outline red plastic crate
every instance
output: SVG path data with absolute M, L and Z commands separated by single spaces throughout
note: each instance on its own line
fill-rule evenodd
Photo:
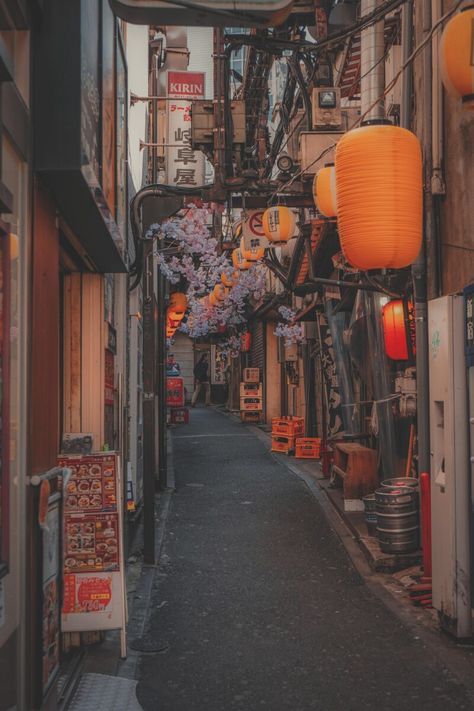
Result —
M 171 424 L 189 424 L 189 408 L 173 408 L 170 410 L 171 420 Z
M 288 454 L 294 451 L 295 447 L 295 438 L 293 437 L 282 435 L 276 435 L 272 434 L 272 444 L 271 451 L 282 452 Z
M 295 458 L 311 459 L 320 459 L 321 442 L 321 438 L 297 438 L 296 441 Z
M 294 437 L 304 434 L 304 418 L 293 416 L 285 416 L 278 418 L 272 418 L 272 434 L 279 435 L 286 435 Z
M 251 397 L 240 397 L 240 411 L 262 411 L 263 407 L 262 397 L 249 396 Z

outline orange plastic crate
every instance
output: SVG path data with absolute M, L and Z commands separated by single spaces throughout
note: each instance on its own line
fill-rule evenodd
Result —
M 295 450 L 295 438 L 290 436 L 280 435 L 276 435 L 272 434 L 272 446 L 271 451 L 287 453 L 287 454 Z
M 284 416 L 286 417 L 274 418 L 272 420 L 272 434 L 280 435 L 286 435 L 294 437 L 299 435 L 303 435 L 304 431 L 304 419 L 296 416 Z
M 260 382 L 260 368 L 243 368 L 243 382 L 249 383 L 250 382 L 256 383 Z
M 295 457 L 297 458 L 320 459 L 321 439 L 319 438 L 297 438 L 296 441 Z
M 261 423 L 261 411 L 240 411 L 240 418 L 242 422 L 255 423 Z
M 261 411 L 263 408 L 263 402 L 261 397 L 248 396 L 246 397 L 240 397 L 240 411 Z

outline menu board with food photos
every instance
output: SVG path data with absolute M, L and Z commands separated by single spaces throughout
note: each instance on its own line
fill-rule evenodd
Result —
M 63 554 L 63 570 L 64 592 L 62 610 L 62 631 L 87 631 L 123 628 L 125 624 L 125 597 L 123 551 L 122 543 L 123 525 L 121 505 L 122 491 L 119 457 L 113 452 L 85 455 L 60 455 L 59 465 L 68 469 L 69 473 L 64 483 L 63 529 L 64 533 Z

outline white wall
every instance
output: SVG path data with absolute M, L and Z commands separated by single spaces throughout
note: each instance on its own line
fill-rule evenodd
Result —
M 129 94 L 133 93 L 139 96 L 148 96 L 148 26 L 128 24 L 127 31 L 126 53 L 128 68 L 128 84 Z M 129 165 L 134 186 L 137 191 L 142 187 L 143 179 L 143 165 L 144 151 L 139 151 L 139 144 L 140 140 L 146 141 L 147 102 L 138 102 L 129 108 Z
M 213 62 L 212 58 L 213 50 L 213 29 L 206 27 L 187 27 L 188 47 L 190 53 L 189 60 L 188 71 L 201 71 L 206 73 L 206 88 L 205 99 L 213 99 Z

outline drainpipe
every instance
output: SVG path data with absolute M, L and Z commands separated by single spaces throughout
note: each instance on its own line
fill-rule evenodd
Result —
M 441 249 L 439 229 L 440 200 L 446 191 L 443 173 L 443 97 L 440 78 L 439 65 L 439 47 L 441 32 L 439 27 L 432 37 L 432 148 L 431 187 L 433 210 L 433 249 L 436 271 L 434 290 L 436 296 L 440 296 L 442 292 L 442 276 Z M 442 17 L 442 9 L 441 0 L 431 0 L 432 26 Z
M 361 114 L 364 118 L 364 122 L 376 122 L 384 119 L 385 115 L 384 108 L 384 100 L 383 96 L 385 67 L 382 59 L 384 55 L 384 19 L 361 31 Z M 380 4 L 379 0 L 361 0 L 361 18 L 375 10 Z
M 418 464 L 420 473 L 430 471 L 429 387 L 428 342 L 427 298 L 427 253 L 430 253 L 433 220 L 431 186 L 431 145 L 432 127 L 431 123 L 432 89 L 431 77 L 432 65 L 431 48 L 429 42 L 423 53 L 423 98 L 418 110 L 429 112 L 423 124 L 422 136 L 424 163 L 424 237 L 419 255 L 412 266 L 412 274 L 416 315 L 416 333 L 417 401 Z M 405 62 L 411 51 L 412 41 L 412 16 L 408 7 L 405 15 L 406 27 L 404 34 L 407 40 L 403 46 L 403 61 Z M 408 108 L 411 104 L 411 90 L 408 94 L 409 82 L 404 82 L 402 102 L 403 114 L 407 123 L 404 127 L 410 129 L 410 112 Z M 431 0 L 423 0 L 422 10 L 423 14 L 423 34 L 425 38 L 431 29 Z

